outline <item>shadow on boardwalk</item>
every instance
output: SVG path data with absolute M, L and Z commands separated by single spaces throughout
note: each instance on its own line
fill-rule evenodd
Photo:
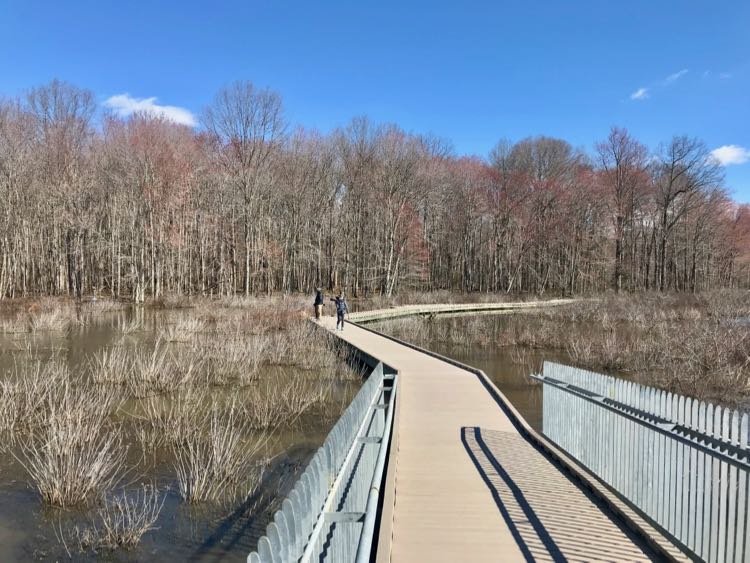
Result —
M 461 440 L 466 451 L 487 487 L 527 561 L 653 561 L 656 556 L 640 544 L 637 539 L 609 517 L 597 500 L 564 475 L 553 462 L 521 436 L 515 433 L 493 431 L 472 427 L 464 427 L 461 431 Z

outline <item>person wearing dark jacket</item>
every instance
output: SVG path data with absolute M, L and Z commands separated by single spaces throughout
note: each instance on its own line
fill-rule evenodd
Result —
M 344 331 L 344 318 L 347 313 L 348 315 L 348 308 L 345 299 L 340 292 L 335 298 L 331 298 L 331 301 L 335 303 L 336 307 L 337 319 L 336 330 Z
M 322 313 L 322 309 L 324 305 L 324 297 L 321 288 L 316 288 L 316 293 L 314 303 L 314 315 L 316 320 L 320 320 Z

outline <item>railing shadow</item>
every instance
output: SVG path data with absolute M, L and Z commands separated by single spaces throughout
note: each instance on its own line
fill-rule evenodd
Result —
M 483 480 L 489 489 L 495 502 L 519 547 L 527 561 L 532 562 L 537 560 L 535 555 L 530 548 L 528 532 L 522 529 L 527 524 L 531 526 L 538 541 L 542 543 L 546 551 L 556 563 L 567 561 L 536 515 L 534 511 L 526 500 L 522 492 L 487 448 L 482 437 L 480 428 L 470 428 L 464 427 L 461 431 L 461 439 L 465 449 Z M 488 462 L 496 474 L 492 475 L 485 470 Z M 516 512 L 519 507 L 526 521 L 519 519 Z M 500 478 L 506 491 L 502 491 L 495 479 Z M 512 496 L 513 504 L 509 505 L 508 491 Z
M 269 520 L 280 498 L 289 492 L 299 476 L 299 471 L 292 466 L 304 467 L 315 452 L 292 452 L 292 459 L 297 459 L 296 463 L 285 461 L 279 461 L 264 475 L 257 489 L 215 525 L 208 535 L 186 560 L 194 562 L 204 561 L 221 561 L 229 551 L 241 545 L 245 546 L 244 551 L 250 551 L 264 533 Z
M 475 427 L 463 427 L 461 431 L 461 441 L 469 457 L 489 490 L 498 509 L 526 560 L 559 562 L 572 561 L 653 561 L 654 554 L 639 542 L 633 534 L 625 530 L 605 512 L 600 502 L 566 476 L 543 454 L 517 433 L 486 430 Z

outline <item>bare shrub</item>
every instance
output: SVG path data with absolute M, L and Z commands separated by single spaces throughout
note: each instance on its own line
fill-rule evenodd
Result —
M 116 328 L 119 332 L 125 335 L 130 335 L 143 330 L 143 324 L 142 320 L 137 317 L 133 316 L 131 318 L 121 317 L 117 318 Z
M 316 377 L 306 377 L 301 374 L 290 374 L 286 380 L 267 381 L 257 387 L 245 398 L 242 408 L 243 415 L 249 426 L 255 429 L 273 429 L 282 425 L 289 426 L 295 423 L 301 415 L 316 406 L 324 405 L 329 397 L 332 384 L 332 380 L 327 380 Z
M 259 371 L 266 353 L 268 340 L 262 336 L 241 338 L 233 338 L 224 340 L 207 350 L 205 375 L 209 384 L 224 385 L 231 382 L 238 382 L 242 384 L 247 384 L 258 379 Z
M 363 381 L 368 369 L 366 365 L 359 366 L 355 366 L 348 362 L 340 361 L 337 365 L 335 372 L 335 377 L 342 381 Z
M 121 346 L 116 346 L 109 348 L 104 348 L 96 352 L 88 358 L 89 369 L 92 380 L 96 383 L 109 383 L 121 385 L 126 384 L 129 378 L 133 373 L 133 363 L 130 356 L 131 352 Z
M 311 378 L 300 375 L 295 375 L 283 389 L 285 416 L 289 425 L 312 407 L 316 405 L 324 405 L 330 393 L 331 383 L 327 384 L 323 381 L 317 378 Z
M 588 367 L 592 367 L 595 365 L 593 351 L 593 343 L 588 338 L 577 338 L 571 340 L 568 344 L 566 349 L 573 362 L 580 366 Z
M 16 440 L 19 433 L 32 431 L 40 426 L 46 418 L 46 413 L 52 401 L 52 396 L 60 389 L 64 389 L 69 376 L 67 368 L 59 362 L 55 361 L 42 362 L 38 361 L 33 361 L 21 367 L 16 366 L 10 374 L 8 379 L 0 382 L 0 432 L 3 436 L 2 445 L 11 446 Z
M 22 459 L 18 458 L 29 474 L 43 501 L 51 505 L 64 506 L 80 504 L 110 488 L 120 479 L 126 453 L 120 428 L 109 426 L 108 417 L 111 409 L 117 402 L 114 395 L 98 388 L 65 384 L 63 388 L 51 394 L 48 415 L 42 428 L 36 431 L 28 442 L 22 445 Z
M 165 325 L 159 329 L 159 338 L 167 342 L 186 342 L 191 339 L 194 335 L 203 331 L 206 327 L 206 322 L 202 319 L 194 317 L 184 317 L 179 319 L 174 323 Z
M 400 339 L 419 345 L 424 344 L 434 336 L 436 340 L 445 341 L 442 336 L 430 332 L 430 327 L 427 319 L 419 317 L 404 317 L 381 321 L 376 325 L 379 330 Z M 442 326 L 433 328 L 442 328 Z
M 242 411 L 243 417 L 247 422 L 249 428 L 261 430 L 273 429 L 281 425 L 287 414 L 284 391 L 279 384 L 267 381 L 257 387 L 247 396 L 242 405 Z
M 12 317 L 0 319 L 0 333 L 7 334 L 15 334 L 24 333 L 29 331 L 29 325 L 24 319 L 18 316 L 12 316 Z
M 139 350 L 132 353 L 132 375 L 127 382 L 132 393 L 137 397 L 143 397 L 153 393 L 174 392 L 193 379 L 198 372 L 198 365 L 193 356 L 188 356 L 178 361 L 170 355 L 168 347 L 164 343 L 157 341 L 152 350 Z
M 140 402 L 142 414 L 139 418 L 137 432 L 138 438 L 145 450 L 152 450 L 159 446 L 178 446 L 186 443 L 206 427 L 210 408 L 207 390 L 202 387 L 189 387 L 184 390 L 179 391 L 172 397 L 152 396 Z
M 291 339 L 288 334 L 280 332 L 275 332 L 267 337 L 266 356 L 268 362 L 273 365 L 290 365 L 289 351 L 291 344 Z M 300 342 L 298 346 L 304 346 L 304 342 Z
M 71 319 L 63 310 L 57 309 L 51 310 L 43 310 L 29 315 L 29 329 L 32 333 L 44 331 L 63 331 L 67 329 L 71 323 Z
M 214 403 L 210 414 L 207 426 L 203 432 L 191 435 L 187 442 L 173 448 L 179 495 L 190 504 L 209 501 L 215 502 L 224 499 L 248 495 L 257 487 L 261 474 L 261 466 L 254 460 L 268 440 L 265 432 L 248 438 L 249 428 L 243 422 L 236 405 L 233 403 L 223 408 Z
M 122 302 L 111 299 L 106 299 L 98 298 L 83 302 L 80 306 L 81 312 L 86 315 L 99 315 L 115 311 L 120 311 L 129 307 L 127 303 Z
M 76 538 L 81 551 L 89 549 L 95 551 L 104 549 L 109 550 L 120 548 L 128 549 L 137 546 L 146 532 L 155 529 L 155 524 L 163 507 L 165 499 L 154 485 L 143 485 L 141 489 L 134 492 L 124 492 L 109 499 L 105 499 L 103 505 L 97 509 L 95 519 L 90 526 L 81 529 L 77 527 L 75 531 Z

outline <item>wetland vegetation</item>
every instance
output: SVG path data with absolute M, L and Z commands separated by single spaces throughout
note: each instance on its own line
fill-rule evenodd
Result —
M 346 351 L 304 319 L 299 299 L 237 299 L 222 300 L 167 300 L 145 307 L 100 300 L 77 304 L 71 301 L 47 299 L 4 302 L 0 327 L 0 484 L 0 517 L 4 528 L 0 556 L 3 560 L 106 557 L 116 560 L 138 560 L 174 556 L 185 558 L 219 557 L 244 560 L 275 506 L 356 391 L 363 374 L 347 362 Z
M 646 293 L 631 295 L 610 295 L 562 306 L 529 311 L 521 313 L 441 317 L 411 317 L 378 322 L 376 326 L 390 334 L 482 367 L 490 374 L 492 367 L 485 362 L 489 356 L 511 371 L 520 370 L 529 373 L 540 368 L 542 359 L 555 359 L 583 368 L 620 375 L 651 385 L 690 396 L 734 406 L 747 406 L 750 402 L 750 330 L 746 321 L 750 316 L 750 294 L 746 291 L 721 291 L 697 295 Z

